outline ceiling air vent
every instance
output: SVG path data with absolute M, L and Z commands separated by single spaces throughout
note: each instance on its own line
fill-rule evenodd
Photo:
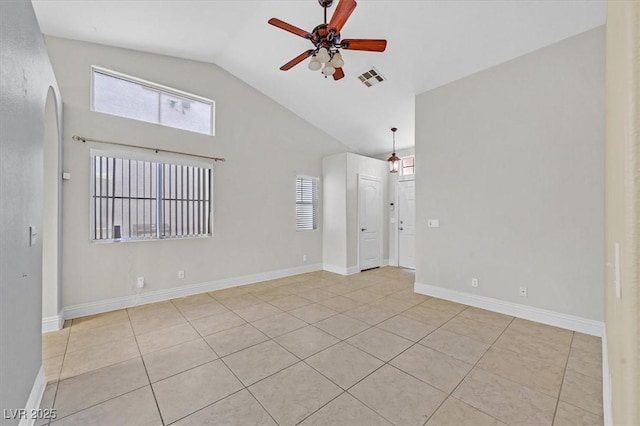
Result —
M 367 87 L 371 87 L 382 82 L 386 80 L 375 68 L 371 68 L 370 70 L 358 76 L 359 80 Z

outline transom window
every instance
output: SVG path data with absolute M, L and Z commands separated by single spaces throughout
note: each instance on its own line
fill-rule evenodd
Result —
M 92 67 L 92 110 L 98 112 L 161 125 L 214 136 L 214 102 L 208 99 L 122 74 L 96 67 Z
M 318 178 L 313 177 L 297 176 L 296 181 L 296 230 L 300 231 L 313 230 L 317 229 L 318 221 Z
M 211 165 L 200 163 L 181 164 L 177 162 L 136 158 L 124 154 L 108 153 L 92 151 L 91 160 L 91 239 L 95 241 L 126 241 L 210 236 L 212 225 L 212 188 L 213 170 Z
M 415 173 L 415 156 L 409 156 L 401 159 L 401 176 L 413 176 Z

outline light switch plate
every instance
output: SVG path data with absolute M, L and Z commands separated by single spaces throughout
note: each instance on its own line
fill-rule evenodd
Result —
M 439 219 L 429 219 L 428 222 L 428 227 L 431 228 L 439 228 Z
M 622 296 L 621 291 L 621 274 L 620 251 L 620 244 L 616 242 L 614 246 L 614 272 L 615 292 L 617 299 L 621 299 Z

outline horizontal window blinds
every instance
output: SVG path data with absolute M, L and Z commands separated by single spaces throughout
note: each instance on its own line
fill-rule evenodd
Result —
M 314 178 L 298 177 L 296 179 L 296 230 L 312 230 L 317 229 L 318 203 L 318 180 Z

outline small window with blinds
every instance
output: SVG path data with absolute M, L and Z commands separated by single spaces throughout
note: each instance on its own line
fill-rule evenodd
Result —
M 212 188 L 213 170 L 211 165 L 142 159 L 129 157 L 124 155 L 91 152 L 91 239 L 95 241 L 129 241 L 212 236 Z
M 318 221 L 318 179 L 313 177 L 298 176 L 296 179 L 296 231 L 316 230 Z

